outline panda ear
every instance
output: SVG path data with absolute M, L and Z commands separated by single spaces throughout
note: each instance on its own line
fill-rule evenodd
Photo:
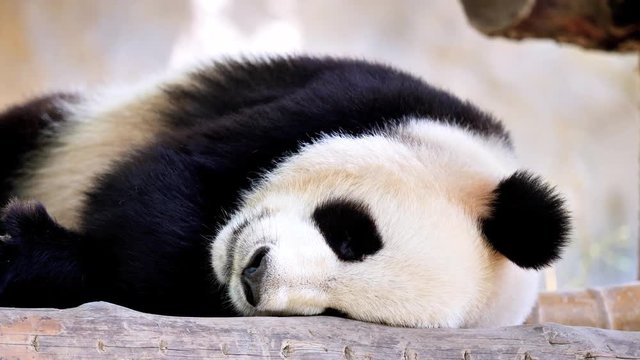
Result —
M 570 231 L 570 217 L 563 200 L 554 189 L 532 174 L 525 171 L 519 171 L 501 181 L 492 193 L 489 216 L 481 220 L 482 231 L 491 246 L 521 268 L 539 269 L 548 265 L 559 258 Z

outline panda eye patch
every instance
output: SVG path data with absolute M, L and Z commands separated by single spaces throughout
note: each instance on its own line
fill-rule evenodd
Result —
M 321 205 L 315 209 L 312 216 L 313 220 L 328 244 L 340 260 L 347 261 L 361 261 L 368 255 L 376 254 L 382 247 L 381 237 L 376 227 L 375 223 L 366 206 L 352 201 L 344 200 L 331 200 Z

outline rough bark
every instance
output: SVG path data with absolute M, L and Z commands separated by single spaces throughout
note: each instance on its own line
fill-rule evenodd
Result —
M 554 324 L 534 325 L 488 329 L 414 329 L 390 327 L 331 317 L 241 318 L 181 318 L 145 314 L 107 303 L 90 303 L 77 308 L 64 310 L 38 309 L 0 309 L 0 358 L 12 359 L 52 358 L 67 359 L 130 358 L 136 359 L 166 357 L 174 359 L 187 358 L 241 358 L 262 357 L 285 358 L 332 358 L 355 359 L 371 358 L 390 359 L 591 359 L 640 359 L 640 333 L 566 326 Z
M 622 51 L 640 51 L 640 1 L 634 0 L 581 0 L 577 1 L 563 0 L 461 0 L 470 23 L 478 30 L 488 35 L 506 37 L 515 39 L 530 38 L 550 38 L 562 42 L 574 43 L 587 48 Z

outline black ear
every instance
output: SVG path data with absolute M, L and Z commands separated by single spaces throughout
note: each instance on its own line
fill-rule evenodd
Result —
M 481 222 L 483 232 L 487 240 L 492 247 L 520 267 L 538 269 L 548 265 L 559 258 L 561 251 L 567 242 L 567 237 L 570 231 L 570 218 L 562 198 L 548 185 L 539 178 L 525 171 L 519 171 L 501 181 L 492 193 L 491 214 Z

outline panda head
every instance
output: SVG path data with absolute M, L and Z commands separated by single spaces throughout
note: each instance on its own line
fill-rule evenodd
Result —
M 498 176 L 494 161 L 479 152 L 471 151 L 470 160 L 433 142 L 417 149 L 385 136 L 372 135 L 361 137 L 333 136 L 305 147 L 266 176 L 256 189 L 246 194 L 241 207 L 220 230 L 212 246 L 212 261 L 217 280 L 227 285 L 230 299 L 235 308 L 245 315 L 312 315 L 335 309 L 351 318 L 400 326 L 425 327 L 458 327 L 481 323 L 480 319 L 494 311 L 505 313 L 496 324 L 505 325 L 522 321 L 530 309 L 536 289 L 536 270 L 558 258 L 568 230 L 568 219 L 561 200 L 547 185 L 525 171 Z M 516 308 L 490 309 L 501 305 L 493 296 L 504 296 L 522 305 Z M 517 300 L 520 291 L 527 299 Z

